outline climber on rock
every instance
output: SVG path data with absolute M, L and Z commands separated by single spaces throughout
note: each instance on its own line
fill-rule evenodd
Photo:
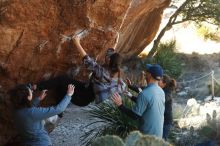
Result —
M 96 103 L 100 103 L 109 98 L 110 97 L 112 92 L 114 92 L 123 93 L 125 90 L 126 84 L 122 81 L 121 76 L 120 66 L 122 62 L 122 58 L 120 54 L 114 52 L 114 49 L 112 48 L 107 49 L 105 57 L 105 63 L 104 65 L 100 65 L 85 52 L 80 43 L 80 39 L 77 35 L 73 40 L 73 41 L 76 46 L 76 47 L 83 59 L 83 63 L 87 69 L 88 71 L 92 72 L 92 74 L 90 78 L 89 83 L 85 83 L 77 80 L 73 78 L 73 73 L 70 75 L 63 75 L 55 77 L 45 81 L 40 82 L 35 85 L 35 88 L 41 90 L 46 89 L 51 90 L 49 89 L 54 89 L 58 94 L 63 95 L 65 90 L 65 86 L 70 83 L 73 83 L 75 86 L 75 92 L 72 98 L 72 103 L 79 106 L 85 106 L 94 101 L 94 99 Z

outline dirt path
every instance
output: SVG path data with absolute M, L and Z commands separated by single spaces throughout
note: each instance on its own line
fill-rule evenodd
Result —
M 80 136 L 87 131 L 89 130 L 83 127 L 91 121 L 88 118 L 88 114 L 84 110 L 89 108 L 87 107 L 78 107 L 72 104 L 66 109 L 66 110 L 63 117 L 60 121 L 58 125 L 50 134 L 51 139 L 53 144 L 53 146 L 80 146 Z

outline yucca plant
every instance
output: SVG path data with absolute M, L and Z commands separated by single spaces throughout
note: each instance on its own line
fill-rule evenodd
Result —
M 169 41 L 171 42 L 161 43 L 158 48 L 158 52 L 150 61 L 147 57 L 143 62 L 144 67 L 146 63 L 150 63 L 157 64 L 161 65 L 165 72 L 167 74 L 172 77 L 177 78 L 181 75 L 182 71 L 181 62 L 178 58 L 178 54 L 175 51 L 176 46 L 176 42 L 174 41 Z
M 136 121 L 130 118 L 119 110 L 110 100 L 109 102 L 105 102 L 88 108 L 91 108 L 88 110 L 89 118 L 90 118 L 92 122 L 87 125 L 83 128 L 94 127 L 91 129 L 82 136 L 81 135 L 81 139 L 82 145 L 88 145 L 90 144 L 98 137 L 106 135 L 116 135 L 122 138 L 125 138 L 131 131 L 136 130 L 137 130 L 138 121 Z M 129 99 L 125 98 L 123 100 L 124 105 L 128 107 L 132 107 L 132 103 Z

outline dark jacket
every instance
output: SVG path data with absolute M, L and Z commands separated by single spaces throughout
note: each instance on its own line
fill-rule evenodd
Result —
M 165 87 L 163 90 L 164 90 L 165 94 L 165 105 L 164 120 L 164 125 L 168 125 L 172 124 L 173 120 L 172 109 L 172 91 L 169 89 Z

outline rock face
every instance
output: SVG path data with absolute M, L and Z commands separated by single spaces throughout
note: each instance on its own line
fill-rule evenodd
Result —
M 24 0 L 0 0 L 0 90 L 4 92 L 17 83 L 34 82 L 65 72 L 71 66 L 81 63 L 81 59 L 78 53 L 72 43 L 63 37 L 63 35 L 70 36 L 85 29 L 85 34 L 82 39 L 82 45 L 90 56 L 96 57 L 99 56 L 100 62 L 106 48 L 113 47 L 119 52 L 123 54 L 125 58 L 129 58 L 130 56 L 139 54 L 154 38 L 158 30 L 164 8 L 169 5 L 170 0 L 94 0 L 32 0 L 28 1 Z M 0 139 L 0 144 L 4 144 L 12 138 L 10 123 L 8 124 L 7 111 L 6 103 L 10 103 L 5 95 L 2 95 L 0 108 L 0 126 L 1 130 Z

